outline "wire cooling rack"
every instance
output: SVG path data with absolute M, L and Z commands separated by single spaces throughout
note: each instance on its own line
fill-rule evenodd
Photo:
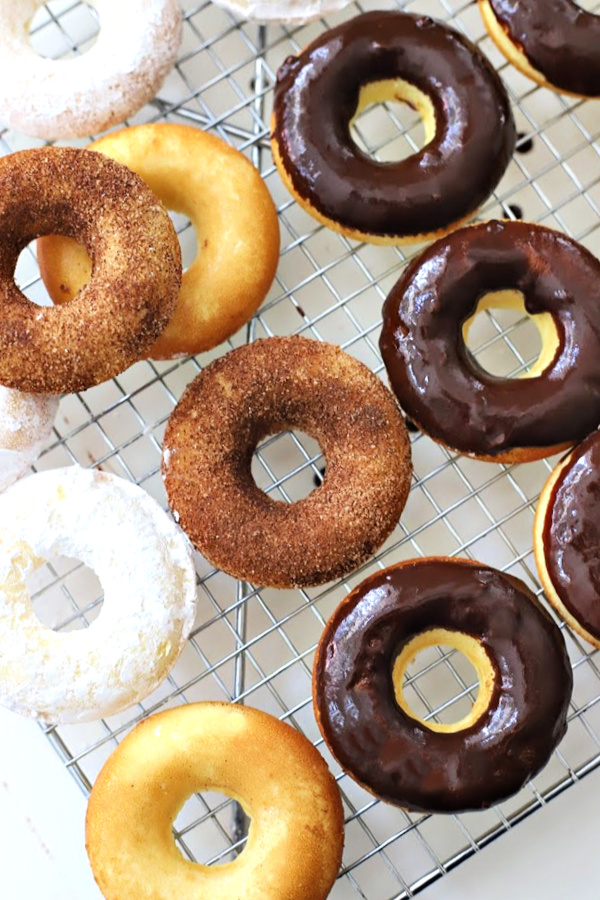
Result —
M 257 706 L 293 724 L 321 749 L 337 777 L 346 812 L 346 842 L 342 871 L 331 896 L 375 900 L 409 898 L 600 765 L 600 673 L 597 654 L 562 626 L 576 678 L 568 734 L 544 771 L 516 797 L 487 812 L 447 816 L 414 815 L 377 802 L 338 769 L 320 739 L 311 708 L 310 681 L 313 652 L 327 617 L 348 591 L 376 569 L 412 557 L 435 554 L 472 557 L 520 577 L 541 595 L 531 551 L 535 502 L 554 461 L 509 467 L 454 457 L 417 432 L 413 434 L 414 484 L 403 518 L 376 558 L 340 583 L 303 591 L 257 590 L 214 570 L 197 554 L 199 610 L 195 629 L 183 654 L 164 685 L 144 702 L 123 714 L 89 725 L 48 728 L 46 735 L 86 793 L 102 765 L 132 725 L 151 712 L 184 702 L 219 699 Z M 317 225 L 289 198 L 273 166 L 268 142 L 273 83 L 278 65 L 325 29 L 363 10 L 394 6 L 390 0 L 352 4 L 340 13 L 300 28 L 241 24 L 216 5 L 187 2 L 181 58 L 156 100 L 135 117 L 134 123 L 162 120 L 190 123 L 219 135 L 245 153 L 260 169 L 279 209 L 283 250 L 276 281 L 258 316 L 226 345 L 200 357 L 174 363 L 141 362 L 111 382 L 62 400 L 53 442 L 36 465 L 39 470 L 74 463 L 97 466 L 136 482 L 167 507 L 160 472 L 161 444 L 166 421 L 187 383 L 211 360 L 235 345 L 273 334 L 298 334 L 335 342 L 385 377 L 377 346 L 382 301 L 417 248 L 406 250 L 355 244 Z M 523 217 L 563 230 L 600 254 L 600 103 L 572 100 L 539 88 L 506 64 L 487 36 L 473 0 L 416 0 L 402 4 L 406 9 L 445 20 L 477 42 L 497 66 L 511 94 L 520 135 L 517 151 L 504 179 L 479 216 Z M 416 713 L 442 721 L 456 720 L 468 711 L 477 690 L 473 671 L 461 655 L 434 647 L 414 663 L 405 689 Z M 99 613 L 103 595 L 95 575 L 75 560 L 49 561 L 30 585 L 36 610 L 45 623 L 63 631 L 87 626 Z M 184 857 L 201 862 L 227 862 L 243 847 L 247 822 L 230 799 L 205 793 L 189 799 L 176 822 L 176 836 Z M 255 455 L 254 472 L 258 484 L 276 498 L 292 502 L 314 488 L 321 479 L 323 462 L 317 443 L 296 432 L 267 439 Z M 540 341 L 530 321 L 515 314 L 486 312 L 478 317 L 468 341 L 482 365 L 497 374 L 517 375 L 536 359 Z M 94 11 L 83 3 L 57 0 L 40 10 L 32 26 L 32 42 L 42 55 L 61 56 L 86 51 L 99 27 Z M 356 125 L 355 140 L 380 159 L 392 159 L 415 151 L 423 137 L 418 117 L 405 106 L 389 104 L 365 111 Z M 49 303 L 38 277 L 34 247 L 21 254 L 16 278 L 29 297 L 39 303 Z M 175 215 L 188 265 L 197 250 L 189 222 Z M 1 150 L 6 153 L 36 144 L 15 132 L 0 132 Z M 599 2 L 580 4 L 599 11 Z

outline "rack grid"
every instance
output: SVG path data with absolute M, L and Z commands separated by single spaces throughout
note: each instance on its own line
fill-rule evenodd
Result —
M 597 654 L 561 623 L 574 671 L 575 685 L 567 735 L 544 771 L 515 797 L 491 810 L 463 815 L 435 816 L 413 814 L 379 803 L 341 771 L 322 743 L 312 712 L 310 690 L 312 656 L 324 624 L 339 601 L 368 574 L 400 560 L 432 554 L 475 558 L 519 577 L 541 596 L 532 551 L 532 527 L 536 501 L 554 460 L 516 466 L 493 465 L 451 455 L 423 435 L 412 432 L 414 478 L 409 501 L 398 526 L 375 558 L 341 582 L 303 591 L 259 590 L 215 570 L 197 553 L 199 612 L 189 644 L 164 685 L 139 706 L 96 724 L 45 728 L 47 737 L 86 794 L 105 760 L 133 725 L 152 712 L 185 702 L 215 699 L 251 704 L 290 722 L 314 742 L 330 764 L 342 792 L 346 817 L 346 842 L 342 870 L 331 897 L 394 900 L 411 897 L 600 765 L 600 669 Z M 273 166 L 269 146 L 269 120 L 277 66 L 324 30 L 364 10 L 395 7 L 394 0 L 355 2 L 339 13 L 299 27 L 241 23 L 217 5 L 186 1 L 182 55 L 157 98 L 127 124 L 157 121 L 185 122 L 216 133 L 247 155 L 258 166 L 278 206 L 283 249 L 276 280 L 258 315 L 227 344 L 195 359 L 139 363 L 109 383 L 62 399 L 53 441 L 36 466 L 38 471 L 72 463 L 100 467 L 139 484 L 167 508 L 159 470 L 165 422 L 185 387 L 207 362 L 234 346 L 269 335 L 298 334 L 339 344 L 385 379 L 377 344 L 383 299 L 419 247 L 404 249 L 357 244 L 318 226 L 286 193 Z M 411 0 L 397 6 L 446 21 L 478 43 L 501 73 L 511 96 L 519 130 L 517 153 L 497 190 L 479 216 L 523 218 L 563 230 L 600 255 L 600 103 L 567 98 L 538 87 L 506 63 L 487 36 L 474 0 Z M 472 668 L 461 655 L 440 646 L 420 655 L 410 671 L 406 689 L 416 713 L 441 721 L 457 720 L 470 708 L 478 689 Z M 88 626 L 101 611 L 102 589 L 95 575 L 75 559 L 50 560 L 30 584 L 34 605 L 43 622 L 60 631 Z M 243 848 L 248 822 L 231 799 L 206 793 L 188 800 L 174 827 L 184 857 L 217 864 L 232 859 Z M 257 484 L 276 498 L 292 503 L 320 484 L 323 463 L 318 444 L 302 433 L 287 433 L 266 439 L 255 455 L 253 469 Z M 539 351 L 539 337 L 529 318 L 490 310 L 478 316 L 468 341 L 480 363 L 498 375 L 516 376 L 533 363 Z M 100 25 L 94 9 L 75 0 L 53 0 L 35 16 L 30 39 L 40 54 L 57 57 L 86 51 Z M 368 109 L 356 123 L 355 140 L 379 159 L 395 159 L 414 151 L 423 137 L 418 115 L 398 103 Z M 34 302 L 48 303 L 31 246 L 20 257 L 17 282 Z M 197 252 L 193 228 L 182 216 L 174 215 L 187 265 Z M 2 154 L 40 144 L 12 131 L 0 132 Z M 580 5 L 600 12 L 598 0 Z

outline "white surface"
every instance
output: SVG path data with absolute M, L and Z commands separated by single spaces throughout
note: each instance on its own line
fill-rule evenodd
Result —
M 2 898 L 16 900 L 102 900 L 88 867 L 84 844 L 85 798 L 36 725 L 0 708 L 0 845 L 2 849 Z M 502 900 L 507 897 L 554 900 L 576 897 L 580 900 L 597 900 L 595 877 L 598 839 L 600 835 L 600 774 L 599 770 L 558 798 L 443 879 L 424 891 L 422 895 L 426 900 Z

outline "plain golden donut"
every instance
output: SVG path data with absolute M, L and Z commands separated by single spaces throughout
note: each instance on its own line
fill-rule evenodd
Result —
M 90 148 L 116 160 L 140 175 L 168 208 L 188 216 L 197 231 L 198 256 L 183 276 L 176 312 L 157 342 L 146 354 L 155 359 L 194 354 L 211 349 L 233 334 L 252 317 L 268 292 L 277 269 L 280 241 L 277 214 L 269 192 L 258 171 L 245 156 L 219 138 L 190 126 L 160 123 L 143 125 L 113 133 L 92 144 Z M 73 241 L 53 236 L 39 241 L 38 256 L 43 280 L 55 304 L 71 300 L 91 277 L 90 263 L 82 247 Z
M 412 473 L 408 435 L 399 410 L 389 391 L 367 367 L 334 345 L 297 337 L 262 339 L 215 360 L 190 384 L 170 417 L 163 445 L 163 474 L 171 510 L 196 547 L 214 564 L 233 576 L 261 585 L 284 588 L 322 584 L 355 569 L 375 552 L 395 527 L 406 502 Z M 327 463 L 323 484 L 306 497 L 292 504 L 274 500 L 257 487 L 251 473 L 251 459 L 258 443 L 268 435 L 298 427 L 318 441 Z
M 145 355 L 167 323 L 175 307 L 181 278 L 181 254 L 176 234 L 166 210 L 140 177 L 102 155 L 77 149 L 52 147 L 17 152 L 0 160 L 0 383 L 19 390 L 57 394 L 84 390 L 118 374 Z M 93 278 L 73 303 L 57 307 L 41 307 L 29 301 L 18 289 L 13 277 L 19 254 L 34 238 L 58 232 L 84 243 L 94 263 Z
M 343 841 L 343 811 L 338 788 L 322 757 L 310 742 L 292 727 L 258 710 L 227 703 L 198 703 L 180 706 L 146 719 L 127 736 L 102 768 L 90 796 L 86 822 L 86 845 L 95 879 L 107 900 L 248 900 L 324 900 L 332 886 L 340 866 Z M 187 798 L 199 791 L 217 791 L 238 800 L 251 820 L 247 844 L 235 861 L 216 866 L 201 865 L 186 860 L 178 850 L 170 828 Z

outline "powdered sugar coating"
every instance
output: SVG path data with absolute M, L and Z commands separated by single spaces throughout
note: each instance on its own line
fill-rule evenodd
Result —
M 4 490 L 12 483 L 25 474 L 41 453 L 49 439 L 59 403 L 59 397 L 52 395 L 34 394 L 26 393 L 0 386 L 0 491 Z
M 0 703 L 14 711 L 52 724 L 89 721 L 114 714 L 143 699 L 163 681 L 181 652 L 194 621 L 196 600 L 195 574 L 188 542 L 156 502 L 139 487 L 114 475 L 75 466 L 34 475 L 16 484 L 0 498 Z M 24 579 L 47 559 L 59 556 L 77 558 L 95 570 L 106 594 L 100 616 L 87 629 L 65 633 L 55 632 L 41 623 L 33 609 Z
M 235 14 L 245 19 L 253 21 L 291 23 L 300 24 L 342 9 L 348 4 L 351 0 L 214 0 L 217 4 L 230 10 Z
M 153 98 L 176 60 L 181 39 L 182 19 L 177 0 L 85 0 L 99 13 L 100 29 L 96 43 L 87 53 L 67 60 L 51 60 L 38 56 L 29 41 L 29 24 L 44 0 L 5 0 L 0 6 L 0 120 L 10 127 L 42 139 L 78 138 L 99 132 L 126 119 Z

